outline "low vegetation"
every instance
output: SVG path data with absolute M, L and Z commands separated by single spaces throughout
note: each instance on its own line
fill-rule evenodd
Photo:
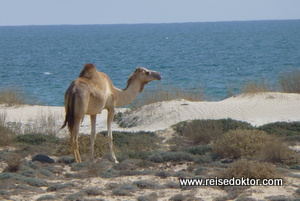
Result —
M 169 200 L 183 200 L 187 198 L 197 199 L 193 194 L 193 188 L 181 186 L 170 178 L 205 178 L 209 177 L 230 178 L 282 178 L 288 175 L 299 179 L 299 175 L 288 172 L 299 170 L 300 158 L 299 153 L 290 149 L 290 145 L 300 144 L 300 122 L 278 122 L 258 127 L 254 127 L 247 123 L 230 119 L 212 120 L 197 120 L 181 122 L 171 127 L 175 132 L 171 139 L 165 142 L 155 132 L 114 132 L 114 143 L 119 164 L 111 163 L 108 153 L 108 142 L 105 131 L 96 135 L 95 150 L 96 163 L 92 164 L 88 162 L 90 147 L 90 140 L 89 135 L 79 135 L 80 151 L 84 158 L 84 163 L 75 163 L 70 150 L 70 138 L 57 138 L 56 116 L 51 115 L 39 117 L 39 121 L 30 126 L 22 124 L 6 123 L 6 114 L 2 113 L 0 117 L 0 169 L 0 200 L 12 200 L 16 195 L 32 194 L 30 195 L 43 194 L 36 200 L 100 200 L 106 196 L 137 198 L 137 200 L 157 200 L 162 194 L 155 191 L 170 189 L 185 190 L 178 194 L 169 195 Z M 133 103 L 132 108 L 138 108 L 146 104 L 175 99 L 186 99 L 192 101 L 204 101 L 202 90 L 188 92 L 184 90 L 171 88 L 163 89 L 158 87 L 155 93 L 143 93 L 141 97 Z M 0 104 L 7 106 L 16 106 L 32 102 L 22 90 L 14 88 L 0 89 Z M 280 88 L 283 92 L 294 93 L 300 93 L 300 71 L 295 71 L 288 73 L 283 73 L 279 79 Z M 263 79 L 258 83 L 250 82 L 245 85 L 242 91 L 246 93 L 259 93 L 274 90 Z M 58 157 L 54 164 L 46 164 L 30 160 L 35 154 L 43 154 Z M 215 200 L 244 200 L 240 195 L 242 190 L 227 190 L 224 186 L 219 189 L 226 191 L 227 195 Z M 79 180 L 92 182 L 95 177 L 101 180 L 109 179 L 110 183 L 100 187 L 88 187 Z M 132 122 L 124 122 L 120 116 L 120 123 L 127 127 L 133 126 L 138 119 L 133 118 Z M 115 182 L 119 177 L 136 178 L 128 182 Z M 296 198 L 300 194 L 299 188 L 294 194 Z M 148 192 L 141 197 L 142 191 Z M 65 172 L 68 167 L 71 172 Z M 151 179 L 144 179 L 146 175 Z
M 232 130 L 226 133 L 214 142 L 212 150 L 213 154 L 217 156 L 217 157 L 238 159 L 243 158 L 249 158 L 254 159 L 276 163 L 292 164 L 296 164 L 300 161 L 299 154 L 292 150 L 279 138 L 275 136 L 270 135 L 263 131 L 257 130 L 250 130 L 239 129 L 235 130 Z
M 276 122 L 274 123 L 266 124 L 259 127 L 257 128 L 260 130 L 262 130 L 268 133 L 268 134 L 275 135 L 282 138 L 287 141 L 293 142 L 294 141 L 300 141 L 300 122 Z
M 207 144 L 217 139 L 226 132 L 230 130 L 239 129 L 251 129 L 252 127 L 251 125 L 245 122 L 238 121 L 230 119 L 222 119 L 220 120 L 194 120 L 181 122 L 177 124 L 172 126 L 172 127 L 177 133 L 179 137 L 184 137 L 191 144 Z
M 259 179 L 263 179 L 267 178 L 269 179 L 274 178 L 278 178 L 279 176 L 278 172 L 273 164 L 266 162 L 261 162 L 256 160 L 240 159 L 231 164 L 220 174 L 220 178 L 242 178 Z
M 282 91 L 288 93 L 300 93 L 300 70 L 294 70 L 294 71 L 282 73 L 279 79 L 279 81 L 281 88 Z
M 266 86 L 268 85 L 266 84 L 264 79 L 260 79 L 262 80 L 259 82 L 250 81 L 246 83 L 243 87 L 241 91 L 243 92 L 241 93 L 250 94 L 261 93 L 265 92 L 269 92 L 271 91 L 270 87 Z
M 2 104 L 9 107 L 14 106 L 18 106 L 26 104 L 31 104 L 29 105 L 37 104 L 41 104 L 41 102 L 36 98 L 32 96 L 30 96 L 26 93 L 25 89 L 17 87 L 9 86 L 8 87 L 2 88 L 0 88 L 0 105 Z
M 0 90 L 0 104 L 4 104 L 6 106 L 22 105 L 26 103 L 26 96 L 24 92 L 20 89 L 12 87 L 7 87 L 9 88 L 1 89 Z
M 168 199 L 177 200 L 189 195 L 190 199 L 198 199 L 193 194 L 194 187 L 180 186 L 178 182 L 174 182 L 174 178 L 205 178 L 210 177 L 229 178 L 233 177 L 266 178 L 281 178 L 286 175 L 284 171 L 297 170 L 300 162 L 299 153 L 289 148 L 291 141 L 295 144 L 300 141 L 300 122 L 278 122 L 258 127 L 254 127 L 247 123 L 230 119 L 212 120 L 197 120 L 181 122 L 171 127 L 175 132 L 171 139 L 166 142 L 154 132 L 114 132 L 114 143 L 119 164 L 115 164 L 110 161 L 108 143 L 106 132 L 97 133 L 95 144 L 95 151 L 96 161 L 93 165 L 89 163 L 90 140 L 89 135 L 79 135 L 80 151 L 85 162 L 75 163 L 70 150 L 70 138 L 59 138 L 48 129 L 38 132 L 28 132 L 21 134 L 11 125 L 5 124 L 5 113 L 0 120 L 0 146 L 4 148 L 0 152 L 0 163 L 5 164 L 0 175 L 0 199 L 11 199 L 17 195 L 29 193 L 36 194 L 43 194 L 37 200 L 98 200 L 110 196 L 126 198 L 126 196 L 131 198 L 135 197 L 139 200 L 157 200 L 162 194 L 157 192 L 166 189 L 182 191 L 182 193 L 170 195 Z M 52 164 L 31 161 L 29 155 L 33 156 L 39 153 L 57 157 L 56 162 Z M 219 199 L 237 199 L 243 190 L 226 190 L 224 186 L 217 189 L 226 191 L 227 195 Z M 98 179 L 112 182 L 100 187 L 88 187 L 80 181 L 96 182 L 92 178 Z M 121 177 L 134 178 L 127 182 L 115 182 Z M 148 192 L 141 197 L 142 191 Z M 68 167 L 71 172 L 65 172 Z M 288 168 L 282 172 L 283 167 Z

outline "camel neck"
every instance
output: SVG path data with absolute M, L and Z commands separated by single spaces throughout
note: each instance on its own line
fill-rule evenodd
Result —
M 116 91 L 118 95 L 116 106 L 119 107 L 121 107 L 129 104 L 134 101 L 134 100 L 140 92 L 141 86 L 140 82 L 136 81 L 134 81 L 125 89 L 121 89 L 115 88 Z

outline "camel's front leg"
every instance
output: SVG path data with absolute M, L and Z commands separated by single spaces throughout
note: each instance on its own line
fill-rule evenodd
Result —
M 91 130 L 90 145 L 90 160 L 93 164 L 94 160 L 94 145 L 96 134 L 96 119 L 97 115 L 92 115 L 90 116 L 91 120 Z
M 113 120 L 114 116 L 114 108 L 110 109 L 108 109 L 107 126 L 108 133 L 109 143 L 110 152 L 114 163 L 118 163 L 118 159 L 117 161 L 113 148 L 113 137 L 112 133 L 111 124 Z

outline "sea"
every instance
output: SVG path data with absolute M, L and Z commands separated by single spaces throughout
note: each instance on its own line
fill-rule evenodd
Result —
M 278 80 L 282 73 L 291 72 L 300 68 L 300 20 L 276 20 L 274 21 L 246 21 L 152 24 L 85 25 L 20 26 L 0 26 L 0 89 L 15 87 L 24 92 L 27 96 L 37 98 L 42 104 L 50 106 L 63 106 L 65 92 L 72 80 L 77 78 L 85 63 L 93 63 L 98 69 L 109 76 L 116 87 L 125 88 L 127 79 L 136 67 L 142 66 L 152 70 L 159 71 L 163 77 L 161 81 L 153 81 L 146 86 L 143 93 L 149 93 L 158 88 L 171 87 L 189 91 L 202 90 L 205 98 L 211 101 L 218 101 L 227 97 L 229 88 L 238 94 L 247 82 L 259 82 L 263 79 L 273 86 L 278 86 Z

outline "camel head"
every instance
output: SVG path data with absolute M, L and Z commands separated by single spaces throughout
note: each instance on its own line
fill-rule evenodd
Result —
M 147 69 L 143 67 L 137 67 L 133 74 L 130 77 L 127 82 L 127 89 L 129 85 L 130 85 L 133 80 L 137 80 L 141 83 L 141 87 L 139 92 L 142 92 L 145 84 L 147 84 L 152 81 L 155 80 L 161 80 L 161 76 L 159 72 L 155 71 L 152 71 Z
M 152 71 L 147 69 L 143 67 L 137 67 L 134 73 L 135 76 L 139 79 L 142 84 L 140 91 L 141 93 L 143 89 L 145 84 L 147 84 L 152 81 L 155 80 L 161 80 L 161 76 L 159 72 L 155 71 Z
M 135 74 L 139 77 L 140 80 L 146 84 L 151 81 L 156 80 L 161 80 L 161 76 L 159 72 L 155 71 L 152 71 L 147 69 L 143 67 L 137 67 L 134 73 Z

